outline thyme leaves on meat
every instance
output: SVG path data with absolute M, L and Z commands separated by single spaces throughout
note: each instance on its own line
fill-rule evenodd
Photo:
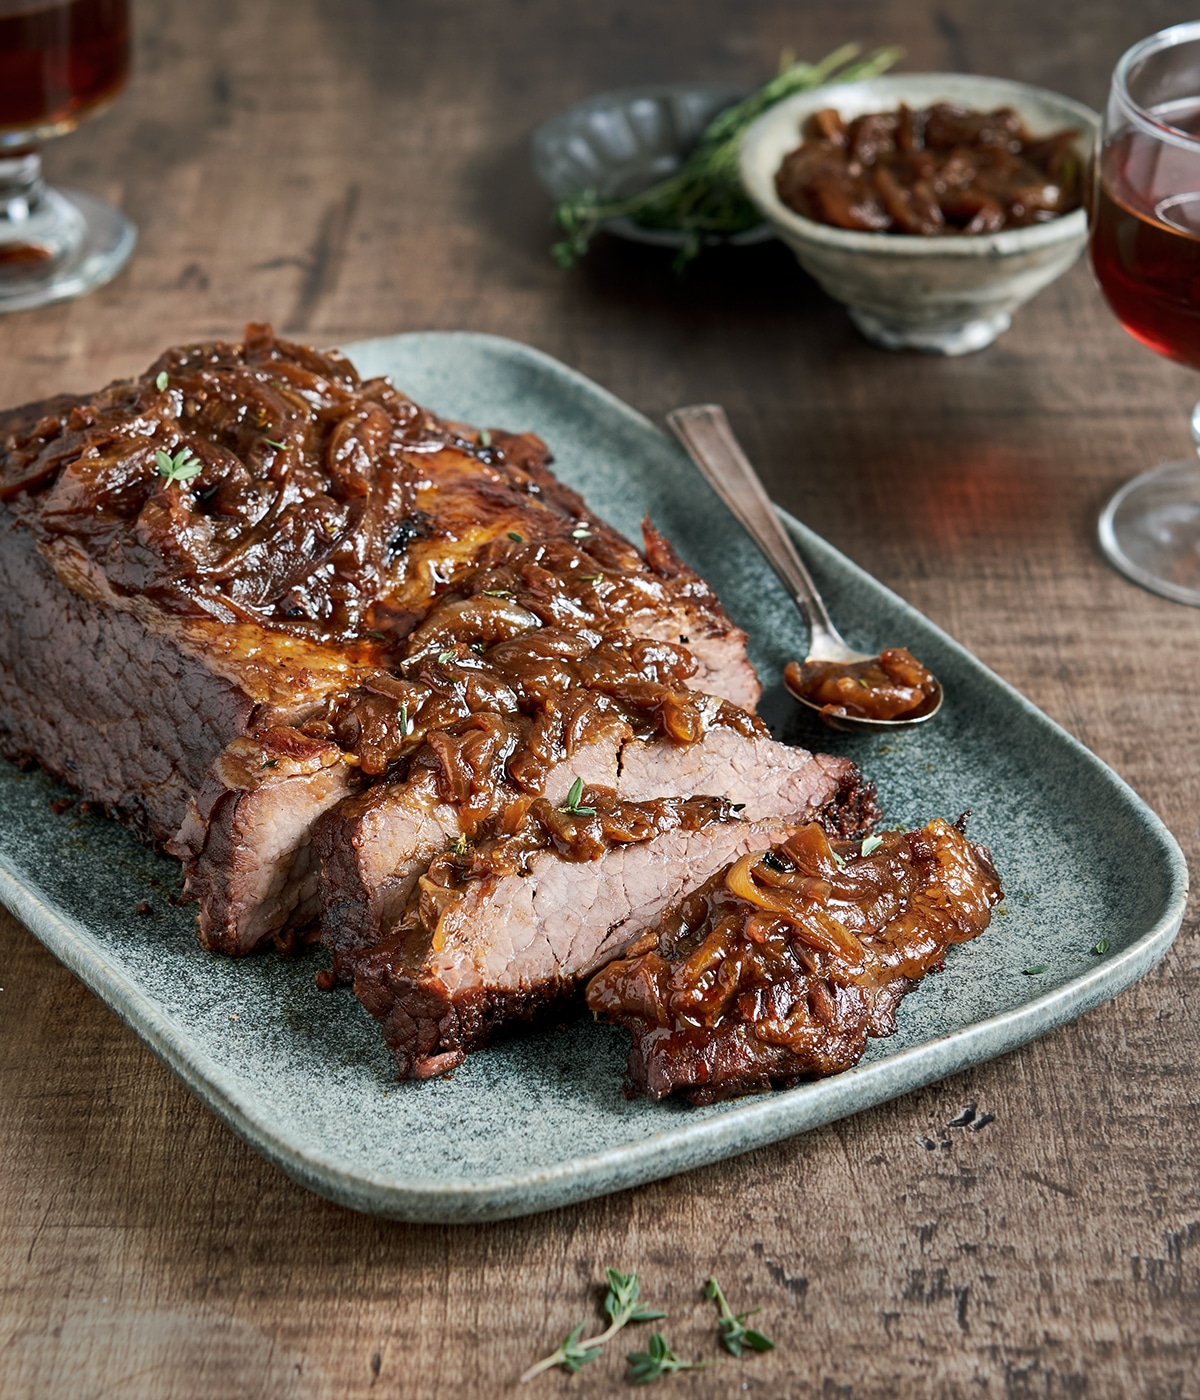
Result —
M 883 844 L 881 836 L 871 835 L 863 839 L 861 845 L 861 855 L 865 857 L 869 856 Z
M 718 1303 L 719 1315 L 718 1323 L 722 1345 L 733 1356 L 740 1357 L 745 1347 L 757 1352 L 763 1352 L 774 1349 L 774 1343 L 762 1333 L 744 1325 L 747 1318 L 762 1309 L 756 1308 L 737 1314 L 733 1313 L 715 1277 L 710 1277 L 705 1286 L 705 1297 Z
M 168 373 L 164 370 L 159 372 L 155 380 L 155 387 L 160 392 L 165 391 L 168 385 L 169 379 Z
M 266 445 L 278 450 L 282 450 L 286 447 L 284 443 L 266 438 L 264 441 Z
M 1038 976 L 1044 973 L 1048 970 L 1048 964 L 1044 963 L 1039 963 L 1023 969 L 1023 975 L 1030 976 Z
M 201 472 L 203 465 L 193 454 L 190 447 L 184 446 L 174 456 L 161 449 L 157 450 L 155 456 L 158 473 L 165 478 L 165 484 L 186 483 L 192 480 Z
M 483 448 L 489 448 L 491 445 L 491 437 L 490 432 L 486 429 L 480 429 L 478 435 L 478 445 Z
M 582 777 L 576 777 L 569 791 L 565 804 L 559 810 L 564 813 L 577 816 L 596 816 L 596 807 L 580 805 L 584 786 Z
M 740 182 L 738 152 L 743 133 L 760 114 L 790 95 L 831 82 L 859 81 L 883 72 L 899 59 L 900 50 L 886 47 L 858 61 L 858 46 L 845 45 L 815 64 L 794 61 L 790 54 L 784 56 L 777 75 L 745 100 L 720 112 L 706 128 L 695 148 L 675 174 L 629 198 L 605 200 L 594 190 L 584 190 L 561 201 L 554 210 L 554 220 L 566 236 L 552 247 L 553 258 L 564 268 L 572 267 L 587 251 L 592 238 L 606 220 L 627 217 L 643 228 L 680 231 L 686 237 L 675 263 L 679 271 L 698 255 L 706 236 L 728 237 L 757 227 L 762 217 L 745 193 Z
M 524 542 L 524 538 L 520 533 L 513 531 L 509 531 L 508 534 L 509 539 L 515 542 Z
M 610 1267 L 605 1270 L 608 1287 L 603 1308 L 610 1324 L 603 1332 L 584 1340 L 580 1339 L 585 1324 L 581 1322 L 555 1351 L 526 1370 L 520 1378 L 522 1384 L 544 1371 L 559 1366 L 573 1374 L 599 1355 L 602 1347 L 627 1324 L 660 1319 L 666 1314 L 645 1307 L 639 1303 L 640 1282 L 636 1273 L 624 1274 Z
M 1111 945 L 1110 940 L 1106 937 L 1101 937 L 1091 950 L 1094 954 L 1102 956 L 1109 952 Z

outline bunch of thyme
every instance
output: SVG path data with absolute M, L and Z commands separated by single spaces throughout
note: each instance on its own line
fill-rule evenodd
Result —
M 815 64 L 794 60 L 792 54 L 784 54 L 778 75 L 741 102 L 717 114 L 677 173 L 637 194 L 623 199 L 603 200 L 595 190 L 586 190 L 560 201 L 553 217 L 566 236 L 551 248 L 558 263 L 567 269 L 585 254 L 596 232 L 605 220 L 624 216 L 646 228 L 684 232 L 685 240 L 674 265 L 681 271 L 699 252 L 707 234 L 728 237 L 755 227 L 762 217 L 743 190 L 739 177 L 738 152 L 744 130 L 764 111 L 790 95 L 831 82 L 851 82 L 873 77 L 891 67 L 901 55 L 897 48 L 883 48 L 859 60 L 857 44 L 845 45 Z

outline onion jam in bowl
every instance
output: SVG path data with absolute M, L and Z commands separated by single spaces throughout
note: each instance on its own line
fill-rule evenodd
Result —
M 769 109 L 747 130 L 740 151 L 741 180 L 749 196 L 804 267 L 829 295 L 846 305 L 857 327 L 871 342 L 891 350 L 909 349 L 955 355 L 983 349 L 1011 325 L 1011 314 L 1071 266 L 1086 245 L 1086 210 L 1082 205 L 1052 216 L 1048 208 L 1024 226 L 989 227 L 988 219 L 946 225 L 946 232 L 906 232 L 892 219 L 886 231 L 840 227 L 801 214 L 780 199 L 776 176 L 814 129 L 813 117 L 829 130 L 831 112 L 847 127 L 866 114 L 924 113 L 945 103 L 978 115 L 1011 108 L 1024 135 L 1039 140 L 1066 131 L 1074 133 L 1079 166 L 1073 182 L 1086 193 L 1100 118 L 1084 105 L 1050 91 L 1007 80 L 952 74 L 898 74 L 796 94 Z

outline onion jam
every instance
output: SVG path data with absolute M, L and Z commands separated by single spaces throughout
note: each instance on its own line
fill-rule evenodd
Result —
M 918 111 L 903 105 L 896 111 L 865 114 L 847 122 L 833 108 L 816 112 L 805 125 L 802 144 L 785 157 L 774 180 L 781 201 L 806 218 L 845 229 L 908 235 L 975 235 L 1045 222 L 1081 207 L 1085 167 L 1079 153 L 1079 133 L 1067 128 L 1043 137 L 1032 137 L 1012 107 L 982 113 L 950 103 L 939 103 Z
M 889 648 L 882 651 L 879 657 L 868 661 L 849 664 L 822 661 L 790 662 L 785 669 L 785 683 L 792 693 L 819 707 L 824 717 L 846 717 L 879 720 L 906 720 L 918 718 L 936 703 L 939 687 L 935 677 L 906 648 Z
M 867 1038 L 891 1035 L 898 1003 L 926 973 L 941 968 L 948 946 L 974 938 L 986 928 L 1002 887 L 987 850 L 966 840 L 962 817 L 954 826 L 938 818 L 917 832 L 890 831 L 855 842 L 831 841 L 818 824 L 804 825 L 773 851 L 749 853 L 688 895 L 589 982 L 586 1001 L 596 1016 L 625 1026 L 634 1036 L 627 1069 L 632 1084 L 655 1100 L 682 1089 L 693 1103 L 707 1103 L 846 1069 L 861 1058 Z

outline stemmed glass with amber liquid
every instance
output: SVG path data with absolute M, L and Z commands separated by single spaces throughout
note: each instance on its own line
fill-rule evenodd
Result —
M 1119 61 L 1113 75 L 1100 152 L 1090 240 L 1091 263 L 1103 293 L 1126 331 L 1158 353 L 1200 370 L 1200 21 L 1169 28 L 1135 45 Z M 1200 607 L 1200 460 L 1195 457 L 1151 470 L 1124 486 L 1104 509 L 1099 526 L 1101 546 L 1114 566 L 1145 587 L 1177 601 Z M 1200 403 L 1192 413 L 1192 436 L 1200 452 Z
M 43 181 L 39 147 L 47 139 L 68 133 L 115 98 L 125 83 L 129 62 L 128 0 L 0 0 L 0 311 L 28 308 L 82 294 L 110 280 L 127 260 L 137 239 L 133 224 L 114 207 L 88 193 L 50 188 Z

